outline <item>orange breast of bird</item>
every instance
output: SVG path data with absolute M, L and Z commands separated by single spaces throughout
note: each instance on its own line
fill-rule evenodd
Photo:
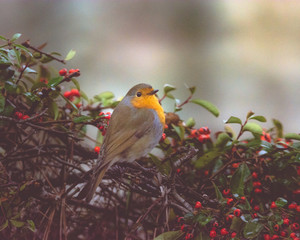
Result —
M 157 98 L 155 95 L 147 95 L 142 98 L 133 98 L 131 101 L 132 105 L 137 108 L 142 108 L 151 109 L 155 110 L 158 116 L 160 121 L 164 128 L 165 122 L 165 116 L 164 111 Z M 143 91 L 142 89 L 141 91 Z

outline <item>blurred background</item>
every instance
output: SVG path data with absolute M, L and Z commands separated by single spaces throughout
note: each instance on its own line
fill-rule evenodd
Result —
M 224 126 L 223 121 L 233 115 L 244 119 L 250 109 L 257 114 L 267 116 L 268 122 L 262 125 L 267 128 L 272 126 L 272 117 L 282 121 L 286 132 L 299 132 L 300 74 L 300 2 L 272 1 L 130 1 L 32 1 L 2 0 L 0 13 L 0 35 L 10 37 L 17 32 L 23 33 L 22 40 L 30 39 L 32 45 L 37 46 L 48 41 L 47 52 L 58 51 L 65 56 L 71 48 L 77 51 L 75 58 L 68 63 L 67 68 L 79 68 L 82 74 L 79 79 L 82 88 L 90 97 L 107 90 L 115 93 L 117 98 L 123 96 L 131 86 L 141 82 L 149 83 L 155 88 L 160 89 L 159 96 L 163 95 L 163 85 L 167 83 L 178 87 L 174 95 L 183 101 L 190 95 L 185 86 L 197 86 L 195 97 L 212 102 L 219 108 L 221 115 L 217 118 L 197 105 L 189 104 L 179 113 L 184 120 L 194 116 L 199 127 L 208 126 L 213 132 L 222 130 Z M 168 111 L 173 111 L 174 101 L 168 100 L 163 102 L 163 107 Z

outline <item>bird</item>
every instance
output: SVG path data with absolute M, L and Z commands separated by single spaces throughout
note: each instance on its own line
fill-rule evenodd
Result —
M 109 121 L 109 123 L 99 155 L 97 163 L 92 169 L 91 177 L 84 187 L 78 195 L 77 199 L 85 199 L 86 202 L 90 202 L 98 186 L 101 182 L 107 170 L 114 164 L 120 162 L 132 162 L 148 154 L 159 142 L 163 134 L 165 123 L 165 116 L 164 111 L 156 95 L 158 91 L 153 89 L 151 85 L 145 83 L 141 83 L 132 87 L 118 104 L 114 110 Z

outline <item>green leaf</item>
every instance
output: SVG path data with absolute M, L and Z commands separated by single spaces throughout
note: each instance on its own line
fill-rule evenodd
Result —
M 289 202 L 287 200 L 281 197 L 277 198 L 275 202 L 278 207 L 283 207 Z
M 300 134 L 294 133 L 288 133 L 284 135 L 285 140 L 286 139 L 289 139 L 300 140 Z
M 224 153 L 216 149 L 213 150 L 204 154 L 199 158 L 197 159 L 195 163 L 195 167 L 199 169 L 206 167 L 207 167 L 213 164 L 215 159 Z
M 14 34 L 10 41 L 13 42 L 19 38 L 20 38 L 22 34 L 21 33 L 18 33 Z
M 58 117 L 59 113 L 59 109 L 56 103 L 57 102 L 52 101 L 49 105 L 49 110 L 48 110 L 50 114 L 53 118 L 55 121 Z
M 211 221 L 212 217 L 204 215 L 205 214 L 199 214 L 196 219 L 196 221 L 198 221 L 200 225 L 200 226 L 204 226 Z
M 218 187 L 216 186 L 214 182 L 212 182 L 213 185 L 215 190 L 216 196 L 219 202 L 223 201 L 224 198 Z
M 0 227 L 0 231 L 4 230 L 7 226 L 8 228 L 8 220 L 6 220 Z
M 195 122 L 194 118 L 190 117 L 192 118 L 189 118 L 186 122 L 186 127 L 187 127 L 191 128 L 195 126 Z
M 179 240 L 185 233 L 179 230 L 177 231 L 173 231 L 165 232 L 156 237 L 154 240 Z
M 0 112 L 1 114 L 4 110 L 5 106 L 5 100 L 6 102 L 5 98 L 1 92 L 0 93 Z
M 94 97 L 95 100 L 100 101 L 108 100 L 114 98 L 114 94 L 112 92 L 108 91 L 104 92 L 103 92 L 95 96 Z
M 11 218 L 10 222 L 12 225 L 18 228 L 22 227 L 23 225 L 24 227 L 25 222 L 20 221 L 16 220 L 12 220 Z
M 89 116 L 80 116 L 73 119 L 74 124 L 75 123 L 79 123 L 86 122 L 94 118 L 91 117 Z
M 78 81 L 74 78 L 71 79 L 71 80 L 79 91 L 80 91 L 80 85 Z
M 63 78 L 63 77 L 60 76 L 58 77 L 53 78 L 49 81 L 48 85 L 51 87 L 55 87 L 60 84 Z
M 166 94 L 174 90 L 175 90 L 177 89 L 173 86 L 168 84 L 165 84 L 164 87 L 164 94 Z
M 21 65 L 21 58 L 20 53 L 17 49 L 13 48 L 13 50 L 15 53 L 16 58 L 19 65 Z
M 14 43 L 13 45 L 18 48 L 21 49 L 27 53 L 32 57 L 33 56 L 31 52 L 28 50 L 30 49 L 28 49 L 22 45 L 18 44 L 16 44 Z
M 171 93 L 168 93 L 167 92 L 166 97 L 171 99 L 175 99 L 175 98 Z
M 246 239 L 252 239 L 259 235 L 259 233 L 263 230 L 264 226 L 264 225 L 256 221 L 258 220 L 254 219 L 250 222 L 246 223 L 245 228 L 244 226 L 243 234 Z
M 0 39 L 6 41 L 8 40 L 4 37 L 0 35 Z
M 263 131 L 260 125 L 256 123 L 250 122 L 248 122 L 248 124 L 247 122 L 243 128 L 243 131 L 248 131 L 252 133 L 254 135 L 262 135 Z
M 197 104 L 203 107 L 209 111 L 215 116 L 218 117 L 219 115 L 219 111 L 217 107 L 211 103 L 207 101 L 199 99 L 194 99 L 190 100 L 190 102 Z
M 240 219 L 242 218 L 234 217 L 232 220 L 231 227 L 230 225 L 230 230 L 237 232 L 239 232 L 240 228 L 241 230 L 243 225 L 244 224 L 242 220 Z
M 266 122 L 267 121 L 265 117 L 263 116 L 254 116 L 249 119 L 251 119 L 256 120 L 260 122 Z
M 277 138 L 282 138 L 283 136 L 283 128 L 282 124 L 279 120 L 275 119 L 272 119 L 274 125 L 276 129 L 277 134 Z
M 225 123 L 227 124 L 232 123 L 236 123 L 242 125 L 242 123 L 241 119 L 237 117 L 231 116 Z
M 70 50 L 67 55 L 65 59 L 66 61 L 70 60 L 75 56 L 76 52 L 75 50 Z
M 246 182 L 251 173 L 246 163 L 241 163 L 238 168 L 233 175 L 230 182 L 230 186 L 232 194 L 236 194 L 240 197 L 246 195 L 244 194 L 245 184 Z
M 164 162 L 163 162 L 156 156 L 152 154 L 149 154 L 149 155 L 151 159 L 158 169 L 159 171 L 160 172 L 165 175 L 169 175 L 171 170 L 171 167 L 169 162 L 168 161 Z
M 177 126 L 173 124 L 171 124 L 173 128 L 179 137 L 181 141 L 182 140 L 183 140 L 185 132 L 184 127 L 182 126 Z
M 34 222 L 31 220 L 27 220 L 28 225 L 28 229 L 29 229 L 33 232 L 37 231 L 36 230 L 36 228 Z
M 225 146 L 231 139 L 231 138 L 227 133 L 223 132 L 224 133 L 220 133 L 217 138 L 216 142 L 215 146 L 216 144 L 216 147 L 221 149 L 225 147 Z

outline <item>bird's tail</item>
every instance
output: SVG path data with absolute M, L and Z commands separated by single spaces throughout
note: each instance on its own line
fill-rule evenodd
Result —
M 102 180 L 109 166 L 109 164 L 106 164 L 97 169 L 96 170 L 93 174 L 92 177 L 87 183 L 84 187 L 80 192 L 77 197 L 77 199 L 84 199 L 87 201 L 85 202 L 90 202 L 93 197 L 96 190 L 98 186 Z

